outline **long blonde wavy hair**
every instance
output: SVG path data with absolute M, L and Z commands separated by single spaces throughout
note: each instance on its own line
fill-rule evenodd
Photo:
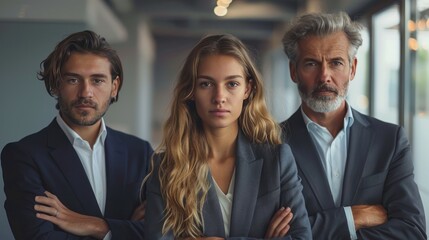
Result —
M 232 35 L 212 35 L 204 38 L 195 46 L 189 54 L 180 72 L 173 96 L 170 115 L 164 126 L 164 132 L 162 141 L 156 152 L 162 156 L 159 169 L 159 177 L 162 196 L 165 202 L 163 234 L 171 230 L 174 236 L 180 238 L 201 236 L 203 223 L 202 210 L 209 187 L 208 175 L 209 169 L 207 161 L 210 149 L 204 133 L 201 120 L 197 114 L 193 97 L 196 85 L 198 67 L 201 60 L 208 55 L 225 55 L 232 56 L 242 65 L 248 81 L 252 81 L 252 89 L 248 99 L 244 100 L 243 109 L 238 121 L 242 131 L 252 142 L 276 144 L 280 144 L 280 128 L 268 112 L 264 96 L 263 83 L 248 53 L 247 49 L 241 41 Z

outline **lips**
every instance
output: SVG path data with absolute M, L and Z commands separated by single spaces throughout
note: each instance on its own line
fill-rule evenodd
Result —
M 230 111 L 225 109 L 214 109 L 216 110 L 211 110 L 208 112 L 216 116 L 222 116 L 227 114 L 231 112 Z
M 223 109 L 218 109 L 214 110 L 210 110 L 210 112 L 229 112 L 229 110 Z
M 82 99 L 84 100 L 79 100 L 73 103 L 73 107 L 80 108 L 96 108 L 97 104 L 92 101 L 87 99 Z
M 80 108 L 96 108 L 94 106 L 90 105 L 76 105 L 73 107 Z

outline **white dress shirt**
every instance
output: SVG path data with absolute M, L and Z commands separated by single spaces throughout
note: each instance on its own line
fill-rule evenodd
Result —
M 347 157 L 347 148 L 349 140 L 350 127 L 353 125 L 354 120 L 350 106 L 346 102 L 347 112 L 344 119 L 344 126 L 335 138 L 334 138 L 326 128 L 314 122 L 301 110 L 306 126 L 315 145 L 325 171 L 331 192 L 336 207 L 341 206 L 341 200 L 344 176 Z M 344 208 L 351 239 L 357 239 L 352 212 L 350 206 L 343 207 Z
M 92 149 L 89 143 L 81 138 L 76 132 L 67 125 L 58 113 L 56 120 L 59 125 L 73 146 L 81 162 L 89 181 L 97 201 L 100 211 L 104 215 L 106 200 L 106 178 L 105 155 L 104 145 L 107 134 L 105 123 L 103 117 L 101 120 L 101 125 L 99 133 L 95 143 Z M 106 240 L 111 238 L 111 232 L 109 231 L 104 238 Z

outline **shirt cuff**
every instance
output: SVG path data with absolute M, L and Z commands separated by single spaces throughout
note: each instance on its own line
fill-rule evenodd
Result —
M 112 239 L 112 235 L 110 230 L 105 236 L 103 239 L 104 240 L 111 240 Z
M 347 222 L 348 228 L 350 234 L 350 238 L 351 240 L 355 240 L 358 239 L 357 237 L 354 220 L 351 208 L 349 205 L 348 207 L 344 207 L 344 210 Z

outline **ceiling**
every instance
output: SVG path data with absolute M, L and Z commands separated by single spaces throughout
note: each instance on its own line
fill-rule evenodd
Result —
M 282 29 L 286 22 L 302 11 L 318 11 L 328 9 L 328 11 L 343 10 L 347 12 L 351 15 L 359 14 L 365 8 L 376 2 L 384 2 L 379 0 L 233 0 L 229 6 L 227 15 L 222 17 L 216 16 L 213 11 L 217 4 L 215 0 L 105 0 L 106 3 L 116 12 L 120 15 L 132 13 L 136 13 L 141 16 L 147 19 L 151 24 L 153 33 L 157 36 L 200 36 L 204 34 L 223 32 L 224 33 L 231 33 L 241 38 L 254 39 L 254 40 L 271 38 L 269 37 L 275 33 L 277 29 Z

